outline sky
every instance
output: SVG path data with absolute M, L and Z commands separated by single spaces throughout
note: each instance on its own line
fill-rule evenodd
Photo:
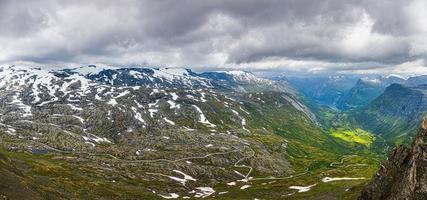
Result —
M 99 0 L 90 1 L 84 0 L 46 0 L 0 0 L 0 64 L 24 64 L 44 66 L 61 66 L 94 64 L 117 65 L 145 65 L 165 67 L 186 67 L 198 70 L 244 70 L 258 72 L 290 72 L 313 73 L 331 72 L 346 73 L 394 73 L 427 74 L 427 1 L 423 0 L 243 0 Z

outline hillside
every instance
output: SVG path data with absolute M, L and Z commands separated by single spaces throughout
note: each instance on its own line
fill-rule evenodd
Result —
M 426 97 L 427 87 L 425 86 L 410 87 L 397 84 L 393 84 L 387 88 L 383 94 L 378 97 L 367 106 L 354 112 L 352 116 L 356 123 L 364 128 L 382 136 L 383 137 L 391 141 L 395 141 L 398 143 L 409 143 L 415 134 L 418 123 L 419 124 L 427 109 L 426 104 Z
M 248 72 L 214 72 L 198 74 L 186 69 L 138 67 L 120 68 L 91 66 L 50 71 L 36 68 L 10 66 L 1 68 L 0 77 L 1 146 L 6 149 L 5 154 L 26 165 L 19 167 L 20 172 L 38 185 L 33 191 L 42 196 L 47 194 L 47 188 L 62 198 L 95 198 L 109 196 L 115 198 L 127 192 L 126 200 L 142 195 L 153 198 L 202 197 L 217 197 L 228 198 L 236 195 L 244 199 L 288 195 L 296 199 L 313 197 L 317 195 L 344 195 L 345 189 L 340 193 L 332 193 L 332 189 L 355 187 L 351 195 L 356 195 L 365 179 L 339 184 L 331 189 L 326 182 L 312 192 L 296 193 L 292 186 L 319 182 L 318 178 L 326 169 L 335 168 L 335 176 L 366 176 L 373 172 L 375 162 L 369 153 L 356 151 L 360 147 L 350 146 L 344 141 L 332 137 L 322 129 L 315 115 L 295 94 L 295 90 L 284 81 L 275 81 L 259 78 Z M 356 158 L 345 163 L 363 164 L 364 168 L 345 169 L 340 166 L 349 155 Z M 80 185 L 93 184 L 90 194 Z M 56 184 L 65 185 L 62 189 L 51 186 Z M 332 164 L 341 160 L 339 167 Z
M 386 87 L 394 83 L 398 83 L 403 84 L 406 80 L 399 77 L 393 76 L 382 76 L 377 78 L 363 78 L 359 79 L 357 83 L 344 95 L 338 100 L 337 107 L 340 109 L 345 110 L 362 107 L 368 104 L 383 93 Z

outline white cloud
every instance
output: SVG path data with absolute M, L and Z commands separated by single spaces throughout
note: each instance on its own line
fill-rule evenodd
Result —
M 266 70 L 312 72 L 334 71 L 349 72 L 396 71 L 404 72 L 403 67 L 412 68 L 417 72 L 424 73 L 424 60 L 427 56 L 427 2 L 422 0 L 394 1 L 381 0 L 377 1 L 347 1 L 335 0 L 317 1 L 311 0 L 285 1 L 222 1 L 202 2 L 194 0 L 176 1 L 143 1 L 129 0 L 121 2 L 115 1 L 62 1 L 48 0 L 35 2 L 29 1 L 6 1 L 0 1 L 0 12 L 7 16 L 0 20 L 0 44 L 0 63 L 9 63 L 20 62 L 52 65 L 102 63 L 109 64 L 143 64 L 182 67 L 192 67 L 200 70 L 218 68 L 224 69 L 235 68 L 258 71 Z
M 408 62 L 407 62 L 394 66 L 391 71 L 392 73 L 411 74 L 427 74 L 427 67 L 425 62 L 423 59 L 420 59 Z

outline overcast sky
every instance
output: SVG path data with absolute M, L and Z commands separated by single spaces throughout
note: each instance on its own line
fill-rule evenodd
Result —
M 427 0 L 262 0 L 150 0 L 128 0 L 94 1 L 80 0 L 64 1 L 0 0 L 0 63 L 6 64 L 21 63 L 33 63 L 47 66 L 82 65 L 97 63 L 113 65 L 143 64 L 157 66 L 188 67 L 200 70 L 225 69 L 241 69 L 253 71 L 283 71 L 312 72 L 334 71 L 343 72 L 427 73 L 426 61 L 427 55 Z

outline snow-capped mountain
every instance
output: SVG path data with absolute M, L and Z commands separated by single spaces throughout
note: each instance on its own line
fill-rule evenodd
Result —
M 39 123 L 51 125 L 70 135 L 82 135 L 79 139 L 92 147 L 101 142 L 113 143 L 123 132 L 146 131 L 150 128 L 161 126 L 179 127 L 184 129 L 225 130 L 231 127 L 247 130 L 251 125 L 251 114 L 244 107 L 245 101 L 258 101 L 265 104 L 261 92 L 278 92 L 282 102 L 302 113 L 311 121 L 316 121 L 314 114 L 295 97 L 284 83 L 259 78 L 248 72 L 208 72 L 200 74 L 195 73 L 188 69 L 135 67 L 131 68 L 120 68 L 91 66 L 67 69 L 53 70 L 13 66 L 0 67 L 0 85 L 1 95 L 0 99 L 3 103 L 0 109 L 2 129 L 12 135 L 24 130 L 33 130 L 37 128 L 32 125 Z M 82 129 L 66 128 L 64 123 L 72 124 Z M 258 93 L 247 93 L 244 91 L 254 91 L 254 87 Z M 108 128 L 101 129 L 98 127 L 99 123 Z M 121 125 L 117 124 L 119 120 L 124 120 Z M 98 118 L 102 116 L 103 122 Z
M 292 92 L 292 88 L 285 82 L 263 79 L 247 72 L 214 72 L 196 73 L 186 69 L 138 67 L 121 68 L 89 66 L 85 67 L 51 70 L 37 68 L 13 66 L 0 67 L 0 133 L 0 137 L 7 148 L 17 150 L 27 150 L 32 152 L 49 151 L 64 154 L 107 155 L 115 159 L 131 162 L 150 159 L 171 160 L 177 157 L 196 157 L 200 154 L 224 155 L 219 166 L 233 166 L 237 168 L 249 168 L 271 174 L 284 172 L 289 169 L 289 164 L 284 156 L 275 156 L 256 140 L 245 136 L 263 134 L 264 138 L 275 137 L 273 131 L 280 130 L 292 135 L 296 130 L 306 130 L 306 126 L 316 128 L 316 117 Z M 185 162 L 178 165 L 192 165 L 193 175 L 215 172 L 220 177 L 249 179 L 251 173 L 245 175 L 231 171 L 217 170 L 214 164 L 207 166 Z M 305 143 L 321 148 L 314 138 L 326 136 L 313 131 L 298 132 L 298 137 L 289 140 L 273 139 L 281 144 L 296 141 L 303 139 Z M 259 149 L 257 156 L 269 159 L 259 163 L 249 164 L 253 167 L 247 167 L 240 164 L 253 147 Z M 176 165 L 171 166 L 161 165 L 163 167 L 144 170 L 176 170 Z M 206 179 L 213 178 L 211 174 Z
M 214 84 L 218 86 L 223 88 L 227 88 L 240 91 L 241 92 L 260 92 L 268 90 L 273 91 L 278 91 L 285 92 L 290 94 L 295 95 L 296 93 L 295 89 L 291 87 L 287 81 L 283 80 L 272 80 L 258 77 L 251 72 L 241 71 L 215 71 L 213 72 L 205 72 L 198 75 L 200 76 L 212 80 Z

